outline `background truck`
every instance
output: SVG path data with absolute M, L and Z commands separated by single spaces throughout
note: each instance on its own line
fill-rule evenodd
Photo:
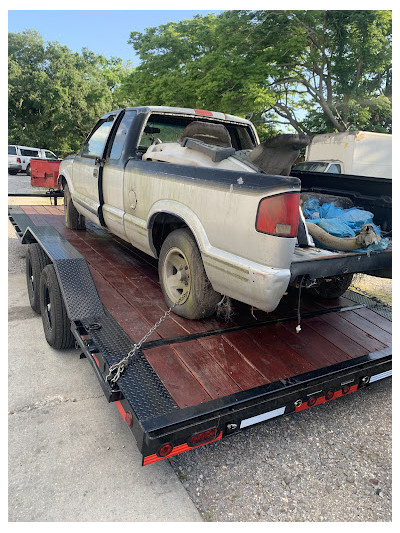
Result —
M 295 165 L 293 170 L 306 170 L 311 171 L 388 178 L 392 178 L 392 135 L 360 131 L 348 131 L 350 132 L 320 134 L 313 137 L 310 145 L 306 148 L 305 161 Z
M 289 137 L 289 147 L 276 146 L 268 141 L 262 146 L 250 121 L 220 113 L 191 109 L 156 107 L 139 107 L 109 112 L 101 118 L 87 138 L 79 154 L 67 158 L 60 164 L 59 179 L 65 194 L 65 219 L 68 229 L 85 229 L 85 217 L 158 260 L 160 281 L 166 302 L 179 316 L 196 319 L 211 316 L 226 297 L 268 312 L 276 308 L 290 283 L 299 282 L 324 297 L 338 298 L 348 287 L 354 272 L 389 269 L 390 254 L 343 253 L 316 248 L 310 239 L 300 210 L 301 182 L 297 177 L 287 176 L 289 159 L 295 159 L 301 139 Z M 379 187 L 364 197 L 360 182 L 344 190 L 341 184 L 333 190 L 325 181 L 321 189 L 309 192 L 318 198 L 339 201 L 343 198 L 350 203 L 377 213 L 377 223 L 387 232 L 391 223 L 388 198 Z M 297 275 L 293 280 L 292 271 L 295 264 Z M 325 268 L 321 268 L 321 258 L 325 258 Z

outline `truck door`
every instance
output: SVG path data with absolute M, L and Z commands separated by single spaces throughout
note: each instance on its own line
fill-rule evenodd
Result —
M 72 180 L 74 191 L 74 201 L 84 208 L 86 216 L 97 223 L 103 224 L 104 223 L 99 216 L 100 198 L 99 181 L 104 163 L 104 155 L 109 135 L 116 116 L 116 114 L 110 114 L 100 120 L 87 138 L 79 155 L 74 159 Z
M 124 178 L 125 162 L 126 158 L 122 157 L 129 129 L 136 114 L 136 110 L 124 110 L 115 122 L 114 130 L 110 138 L 109 145 L 106 154 L 101 182 L 101 187 L 103 195 L 102 206 L 102 212 L 104 221 L 108 229 L 113 233 L 126 240 L 126 234 L 124 226 Z

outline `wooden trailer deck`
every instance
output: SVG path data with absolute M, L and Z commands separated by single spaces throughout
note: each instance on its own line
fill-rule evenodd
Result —
M 297 318 L 287 321 L 287 317 L 297 317 L 297 291 L 289 291 L 275 312 L 268 314 L 238 303 L 230 319 L 213 317 L 209 319 L 196 321 L 187 320 L 172 314 L 149 339 L 143 351 L 147 359 L 179 407 L 187 407 L 335 364 L 380 350 L 391 345 L 391 321 L 367 307 L 326 313 L 328 309 L 355 307 L 354 299 L 343 297 L 332 301 L 318 302 L 303 291 L 301 301 L 301 314 L 322 312 L 320 315 L 301 319 L 301 333 L 296 333 Z M 63 206 L 20 206 L 36 226 L 52 226 L 86 258 L 102 303 L 134 342 L 138 342 L 163 313 L 166 309 L 158 279 L 157 261 L 135 249 L 127 243 L 90 223 L 85 231 L 73 231 L 65 228 Z M 283 320 L 271 323 L 274 318 Z

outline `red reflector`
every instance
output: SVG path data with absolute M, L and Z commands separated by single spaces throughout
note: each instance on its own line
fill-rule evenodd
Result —
M 299 211 L 300 193 L 285 193 L 262 199 L 259 205 L 256 222 L 256 229 L 260 232 L 285 237 L 293 237 L 297 236 L 299 220 Z
M 215 438 L 217 432 L 217 428 L 212 428 L 214 429 L 207 430 L 203 432 L 198 433 L 194 435 L 189 439 L 188 444 L 190 446 L 195 446 L 201 443 L 211 440 Z
M 126 411 L 125 416 L 125 420 L 129 427 L 130 426 L 132 425 L 132 416 L 130 412 L 128 411 Z
M 194 109 L 195 113 L 199 115 L 210 116 L 212 117 L 213 116 L 212 112 L 206 110 Z
M 317 398 L 316 397 L 311 397 L 307 402 L 307 404 L 308 406 L 312 406 L 316 404 L 317 400 Z
M 342 390 L 342 394 L 347 394 L 350 390 L 350 386 L 348 385 L 344 385 L 346 386 L 343 386 Z
M 166 443 L 160 447 L 157 453 L 158 456 L 161 457 L 165 457 L 170 454 L 173 449 L 173 448 L 172 444 L 168 443 Z
M 330 400 L 332 399 L 334 395 L 334 391 L 328 391 L 326 394 L 325 398 L 327 399 L 325 400 Z

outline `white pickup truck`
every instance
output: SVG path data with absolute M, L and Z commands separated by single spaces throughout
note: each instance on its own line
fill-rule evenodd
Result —
M 224 297 L 229 297 L 268 312 L 276 308 L 290 283 L 301 281 L 321 296 L 336 297 L 347 289 L 353 272 L 387 269 L 390 262 L 387 254 L 347 254 L 318 249 L 314 246 L 299 208 L 302 184 L 299 178 L 287 175 L 298 153 L 298 145 L 294 143 L 285 151 L 273 145 L 266 147 L 267 165 L 263 165 L 263 155 L 259 153 L 261 146 L 254 127 L 249 121 L 226 114 L 201 110 L 161 107 L 136 107 L 110 112 L 101 118 L 85 141 L 79 154 L 67 157 L 60 165 L 59 179 L 64 191 L 65 218 L 67 227 L 76 230 L 85 229 L 85 218 L 103 227 L 144 252 L 158 259 L 160 282 L 167 305 L 173 307 L 176 314 L 193 319 L 210 316 Z M 386 228 L 390 221 L 389 205 L 383 200 L 380 221 Z M 350 191 L 347 183 L 346 198 L 361 200 L 359 191 Z M 373 191 L 374 205 L 378 206 L 381 193 Z M 328 187 L 317 193 L 339 194 Z

